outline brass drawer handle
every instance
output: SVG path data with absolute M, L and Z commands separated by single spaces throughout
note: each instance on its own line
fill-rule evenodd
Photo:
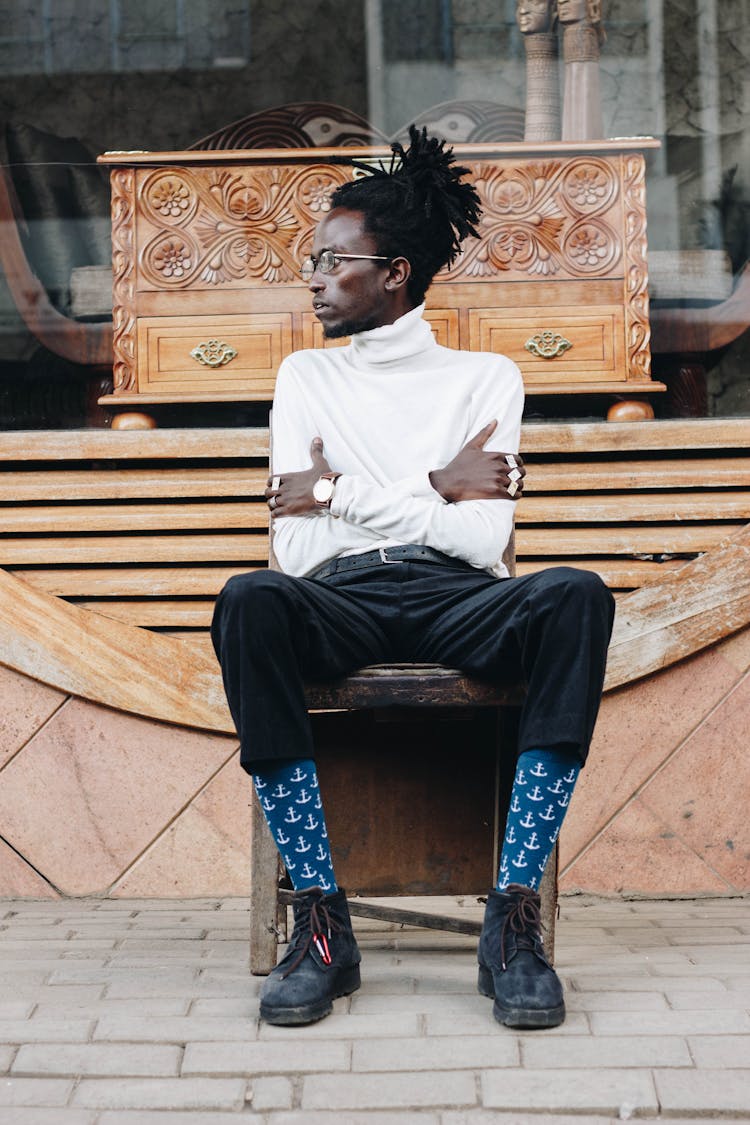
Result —
M 214 368 L 230 363 L 238 354 L 236 350 L 225 342 L 216 339 L 212 339 L 200 344 L 190 351 L 190 355 L 204 365 Z
M 531 353 L 542 358 L 549 359 L 562 355 L 567 350 L 572 348 L 573 344 L 562 336 L 550 330 L 542 330 L 526 341 L 524 347 Z

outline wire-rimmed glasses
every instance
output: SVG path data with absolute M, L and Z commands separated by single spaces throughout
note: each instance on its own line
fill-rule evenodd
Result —
M 341 260 L 368 260 L 388 262 L 392 259 L 385 256 L 377 255 L 353 254 L 336 253 L 330 250 L 323 250 L 318 259 L 310 255 L 300 266 L 300 274 L 303 280 L 310 281 L 317 270 L 324 274 L 330 273 Z

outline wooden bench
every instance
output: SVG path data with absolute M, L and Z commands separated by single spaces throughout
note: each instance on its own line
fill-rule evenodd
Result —
M 214 598 L 231 575 L 268 563 L 267 509 L 262 494 L 267 476 L 268 432 L 264 427 L 243 429 L 0 433 L 0 565 L 39 589 L 121 622 L 174 633 L 205 648 Z M 715 419 L 623 424 L 526 424 L 521 441 L 528 468 L 525 495 L 517 510 L 516 553 L 518 574 L 565 562 L 597 571 L 615 592 L 639 589 L 711 548 L 745 524 L 750 513 L 750 424 L 747 420 Z
M 258 429 L 0 434 L 0 503 L 3 507 L 0 564 L 35 588 L 128 626 L 137 625 L 184 639 L 197 655 L 213 661 L 206 632 L 215 596 L 229 576 L 266 563 L 268 555 L 267 510 L 262 494 L 267 475 L 268 431 Z M 517 511 L 516 555 L 519 574 L 563 562 L 596 570 L 619 593 L 645 588 L 745 526 L 750 510 L 750 424 L 739 420 L 638 424 L 528 424 L 523 428 L 523 448 L 529 469 L 526 493 Z M 412 693 L 418 706 L 508 707 L 512 696 L 470 683 L 455 673 L 414 669 L 389 680 L 379 672 L 310 694 L 313 711 L 366 706 L 386 716 L 398 693 Z M 267 966 L 275 936 L 275 899 L 257 883 L 262 907 L 253 914 L 255 967 Z M 499 809 L 495 802 L 500 782 L 494 757 L 485 772 L 491 840 L 496 838 Z M 614 660 L 618 682 L 626 681 L 629 673 Z M 453 886 L 468 886 L 457 868 Z M 396 728 L 391 725 L 382 741 L 391 742 Z M 261 859 L 263 844 L 255 840 L 256 861 Z

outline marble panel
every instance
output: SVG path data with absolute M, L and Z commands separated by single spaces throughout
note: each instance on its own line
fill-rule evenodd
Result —
M 181 810 L 235 751 L 235 740 L 148 721 L 78 700 L 65 703 L 46 726 L 0 773 L 0 821 L 5 839 L 65 895 L 103 893 Z
M 587 766 L 581 774 L 562 833 L 560 847 L 561 868 L 565 868 L 659 767 L 689 734 L 697 728 L 705 716 L 730 690 L 738 678 L 737 669 L 714 650 L 707 650 L 667 670 L 604 696 Z
M 0 769 L 36 732 L 62 704 L 66 697 L 63 693 L 10 669 L 0 665 L 0 698 L 4 701 L 0 714 Z
M 616 894 L 677 895 L 726 894 L 732 891 L 730 884 L 720 877 L 661 820 L 636 797 L 560 878 L 560 892 L 567 893 L 584 890 L 588 893 Z
M 44 879 L 19 855 L 3 841 L 0 839 L 0 898 L 24 898 L 55 899 L 60 897 L 56 890 Z
M 748 627 L 721 642 L 716 648 L 723 658 L 727 660 L 741 672 L 750 671 L 750 627 Z
M 250 894 L 250 812 L 251 780 L 239 765 L 237 752 L 222 768 L 176 820 L 168 826 L 111 891 L 113 897 L 193 897 L 206 895 L 237 896 Z
M 750 726 L 750 672 L 640 795 L 644 805 L 687 844 L 724 879 L 739 891 L 750 891 L 750 822 L 748 818 L 748 796 L 750 792 L 750 756 L 748 752 L 748 730 Z

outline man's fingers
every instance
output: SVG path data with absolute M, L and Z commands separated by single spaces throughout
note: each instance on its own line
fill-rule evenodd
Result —
M 311 456 L 314 460 L 323 456 L 323 442 L 322 438 L 318 436 L 313 439 L 310 448 Z
M 482 448 L 485 443 L 497 427 L 497 419 L 494 419 L 484 427 L 472 438 L 467 442 L 467 446 L 472 447 Z

